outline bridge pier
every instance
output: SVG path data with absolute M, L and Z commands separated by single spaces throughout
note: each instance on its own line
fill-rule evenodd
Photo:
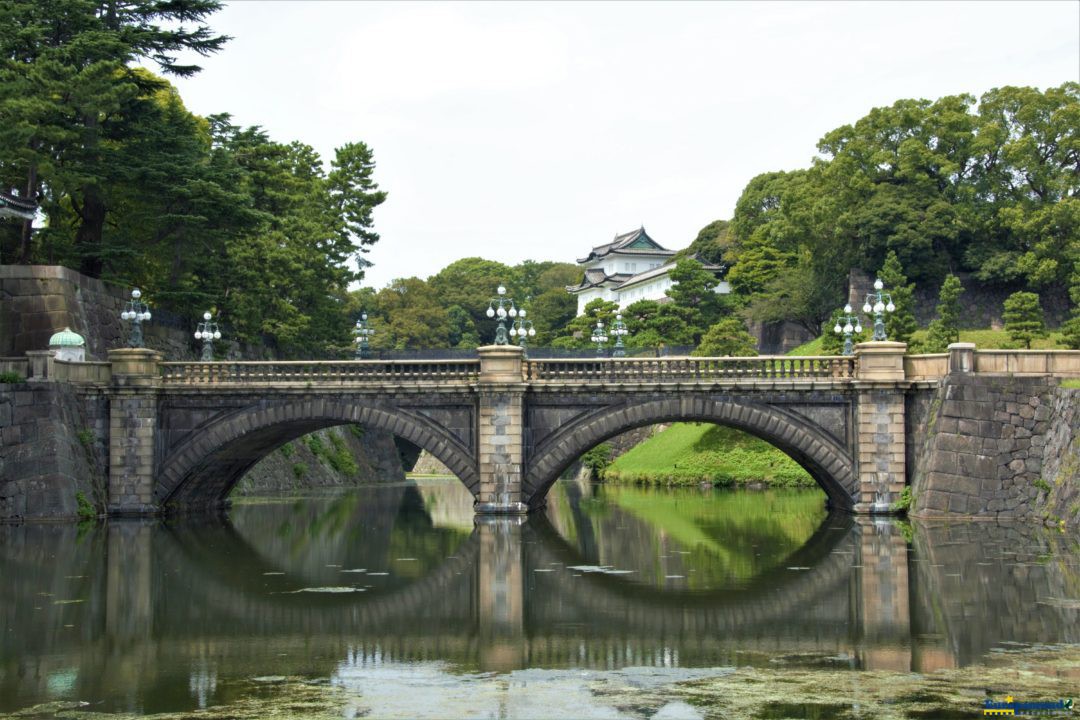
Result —
M 139 348 L 123 348 L 109 351 L 109 360 L 112 366 L 112 386 L 110 396 L 108 514 L 142 516 L 155 514 L 159 509 L 154 499 L 156 434 L 158 426 L 158 394 L 160 386 L 159 364 L 162 358 L 160 354 L 151 350 Z
M 857 394 L 856 424 L 858 491 L 853 508 L 856 514 L 884 514 L 893 513 L 891 506 L 898 498 L 906 483 L 905 379 L 904 358 L 907 344 L 896 342 L 870 342 L 856 345 L 857 369 L 855 387 Z
M 520 347 L 508 346 L 487 346 L 479 348 L 480 368 L 478 387 L 478 449 L 479 491 L 474 508 L 478 514 L 526 514 L 529 507 L 523 502 L 522 491 L 524 437 L 524 398 L 527 385 L 524 381 L 522 363 L 523 351 Z

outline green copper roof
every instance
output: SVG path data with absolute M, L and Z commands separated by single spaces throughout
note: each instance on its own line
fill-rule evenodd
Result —
M 63 331 L 57 333 L 51 336 L 49 343 L 49 347 L 61 346 L 78 347 L 85 346 L 85 341 L 83 337 L 76 333 L 65 327 Z

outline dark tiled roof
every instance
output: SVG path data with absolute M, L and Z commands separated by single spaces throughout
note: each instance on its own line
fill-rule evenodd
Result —
M 577 292 L 609 283 L 616 286 L 621 284 L 633 276 L 631 273 L 618 273 L 607 276 L 601 268 L 587 270 L 581 283 L 574 286 L 566 286 L 567 292 Z
M 578 263 L 584 263 L 596 259 L 601 258 L 614 251 L 632 254 L 673 255 L 674 251 L 664 249 L 650 237 L 643 227 L 627 233 L 617 234 L 611 242 L 593 248 L 587 257 L 578 259 Z M 638 248 L 627 248 L 627 246 L 642 238 L 656 246 L 655 248 L 646 249 Z
M 34 201 L 0 190 L 0 215 L 6 215 L 18 217 L 26 219 L 33 219 L 38 205 Z

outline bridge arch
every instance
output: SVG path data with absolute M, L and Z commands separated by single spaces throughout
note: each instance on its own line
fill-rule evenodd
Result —
M 805 418 L 777 406 L 760 403 L 713 399 L 699 396 L 648 400 L 643 402 L 631 401 L 595 411 L 567 424 L 537 447 L 529 461 L 522 492 L 531 509 L 544 506 L 547 492 L 563 471 L 585 452 L 605 440 L 638 427 L 667 422 L 703 421 L 736 428 L 767 441 L 786 453 L 808 471 L 827 495 L 831 506 L 850 511 L 858 498 L 858 480 L 851 451 L 840 444 L 828 433 Z
M 205 508 L 221 504 L 236 483 L 254 464 L 284 443 L 316 430 L 343 424 L 356 424 L 398 435 L 428 451 L 445 465 L 476 495 L 479 484 L 477 467 L 471 450 L 436 423 L 417 413 L 351 398 L 347 401 L 326 398 L 261 402 L 227 413 L 195 431 L 162 458 L 156 478 L 155 499 L 165 509 Z

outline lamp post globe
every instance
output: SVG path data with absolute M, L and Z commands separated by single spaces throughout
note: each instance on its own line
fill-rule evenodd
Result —
M 371 356 L 369 343 L 371 338 L 375 333 L 375 330 L 369 327 L 367 312 L 363 311 L 356 323 L 353 333 L 355 337 L 356 348 L 354 356 L 356 360 L 361 360 L 370 358 Z
M 873 286 L 875 291 L 867 294 L 863 307 L 863 312 L 868 315 L 873 314 L 874 324 L 873 341 L 887 341 L 887 336 L 885 326 L 885 314 L 894 312 L 896 308 L 890 293 L 884 291 L 884 283 L 880 278 L 876 278 Z
M 129 347 L 139 348 L 143 346 L 143 338 L 142 323 L 150 321 L 152 317 L 147 304 L 141 300 L 142 292 L 136 288 L 131 291 L 131 296 L 120 315 L 121 320 L 131 323 L 129 334 Z
M 212 321 L 212 315 L 210 311 L 206 311 L 203 315 L 203 321 L 199 323 L 194 334 L 196 340 L 202 340 L 203 345 L 202 347 L 201 360 L 204 362 L 210 362 L 214 360 L 213 351 L 213 341 L 218 340 L 222 337 L 217 323 Z
M 623 316 L 619 313 L 612 325 L 611 333 L 615 336 L 616 340 L 612 356 L 615 357 L 624 357 L 626 354 L 624 339 L 629 333 L 626 323 L 623 320 Z
M 519 313 L 515 306 L 512 298 L 506 297 L 506 287 L 500 284 L 497 288 L 497 296 L 490 299 L 488 308 L 485 313 L 488 318 L 498 318 L 498 323 L 494 340 L 495 345 L 508 345 L 508 337 L 515 337 L 519 335 L 513 319 L 517 318 Z M 511 327 L 509 332 L 506 326 L 507 317 L 511 319 Z
M 842 354 L 848 356 L 853 354 L 853 334 L 860 334 L 862 330 L 861 324 L 857 315 L 852 314 L 853 310 L 851 304 L 846 304 L 842 312 L 833 328 L 834 333 L 843 336 L 844 342 Z

